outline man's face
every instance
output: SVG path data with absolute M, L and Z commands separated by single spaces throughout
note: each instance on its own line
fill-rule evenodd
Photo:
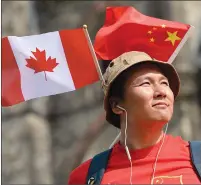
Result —
M 134 70 L 132 74 L 128 79 L 125 86 L 125 90 L 124 99 L 121 104 L 128 112 L 129 122 L 134 123 L 144 123 L 148 126 L 147 124 L 157 123 L 164 124 L 168 122 L 171 119 L 173 112 L 174 96 L 172 90 L 170 89 L 168 80 L 163 74 L 157 66 L 152 64 L 144 64 L 139 66 Z

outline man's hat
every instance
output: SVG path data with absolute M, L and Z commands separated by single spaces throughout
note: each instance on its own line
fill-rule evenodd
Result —
M 132 66 L 133 66 L 144 63 L 152 63 L 158 66 L 166 77 L 168 78 L 171 90 L 172 90 L 175 98 L 176 98 L 179 92 L 180 86 L 180 80 L 178 74 L 172 64 L 165 62 L 158 61 L 153 59 L 147 54 L 143 52 L 133 51 L 129 51 L 131 52 L 127 52 L 112 60 L 106 70 L 105 74 L 103 75 L 105 81 L 102 85 L 105 96 L 104 101 L 104 108 L 106 112 L 106 120 L 112 124 L 116 127 L 120 128 L 120 123 L 112 123 L 110 119 L 110 114 L 113 114 L 112 110 L 109 104 L 108 95 L 111 86 L 114 81 L 122 72 L 127 70 L 128 69 Z

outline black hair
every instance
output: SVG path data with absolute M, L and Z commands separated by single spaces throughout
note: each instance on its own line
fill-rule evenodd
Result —
M 108 104 L 109 104 L 106 116 L 106 120 L 110 123 L 116 127 L 120 128 L 120 116 L 112 111 L 112 105 L 110 103 L 111 98 L 114 98 L 120 100 L 124 100 L 124 96 L 126 83 L 128 79 L 132 73 L 133 72 L 133 68 L 137 66 L 133 66 L 127 69 L 117 76 L 117 77 L 112 83 L 110 86 L 110 88 L 108 94 Z M 116 103 L 118 103 L 117 101 Z

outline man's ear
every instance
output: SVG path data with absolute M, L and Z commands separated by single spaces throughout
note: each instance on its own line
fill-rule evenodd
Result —
M 114 113 L 119 115 L 123 113 L 123 111 L 116 106 L 120 104 L 120 100 L 117 98 L 113 98 L 112 96 L 109 100 L 109 103 L 113 112 Z

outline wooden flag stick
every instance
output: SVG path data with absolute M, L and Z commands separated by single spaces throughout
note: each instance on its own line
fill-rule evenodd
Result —
M 120 138 L 121 134 L 121 133 L 120 131 L 112 143 L 109 147 L 110 150 L 114 145 Z
M 96 68 L 98 72 L 100 80 L 105 84 L 104 78 L 102 74 L 102 72 L 100 66 L 98 62 L 98 60 L 95 53 L 91 40 L 87 29 L 87 25 L 83 25 L 83 29 L 88 42 L 91 53 L 96 66 Z
M 100 66 L 98 62 L 98 60 L 95 53 L 90 37 L 87 29 L 87 25 L 83 25 L 83 29 L 88 42 L 91 53 L 96 66 L 97 72 L 98 70 L 99 77 L 103 84 L 104 83 L 105 85 L 105 81 L 103 76 L 102 73 Z M 120 132 L 109 147 L 110 148 L 112 148 L 114 144 L 118 141 L 121 135 L 121 132 Z
M 187 40 L 194 29 L 195 27 L 191 25 L 189 29 L 186 33 L 185 35 L 179 44 L 176 49 L 172 54 L 170 58 L 169 58 L 167 62 L 170 63 L 172 63 L 178 54 L 181 49 L 184 45 Z

